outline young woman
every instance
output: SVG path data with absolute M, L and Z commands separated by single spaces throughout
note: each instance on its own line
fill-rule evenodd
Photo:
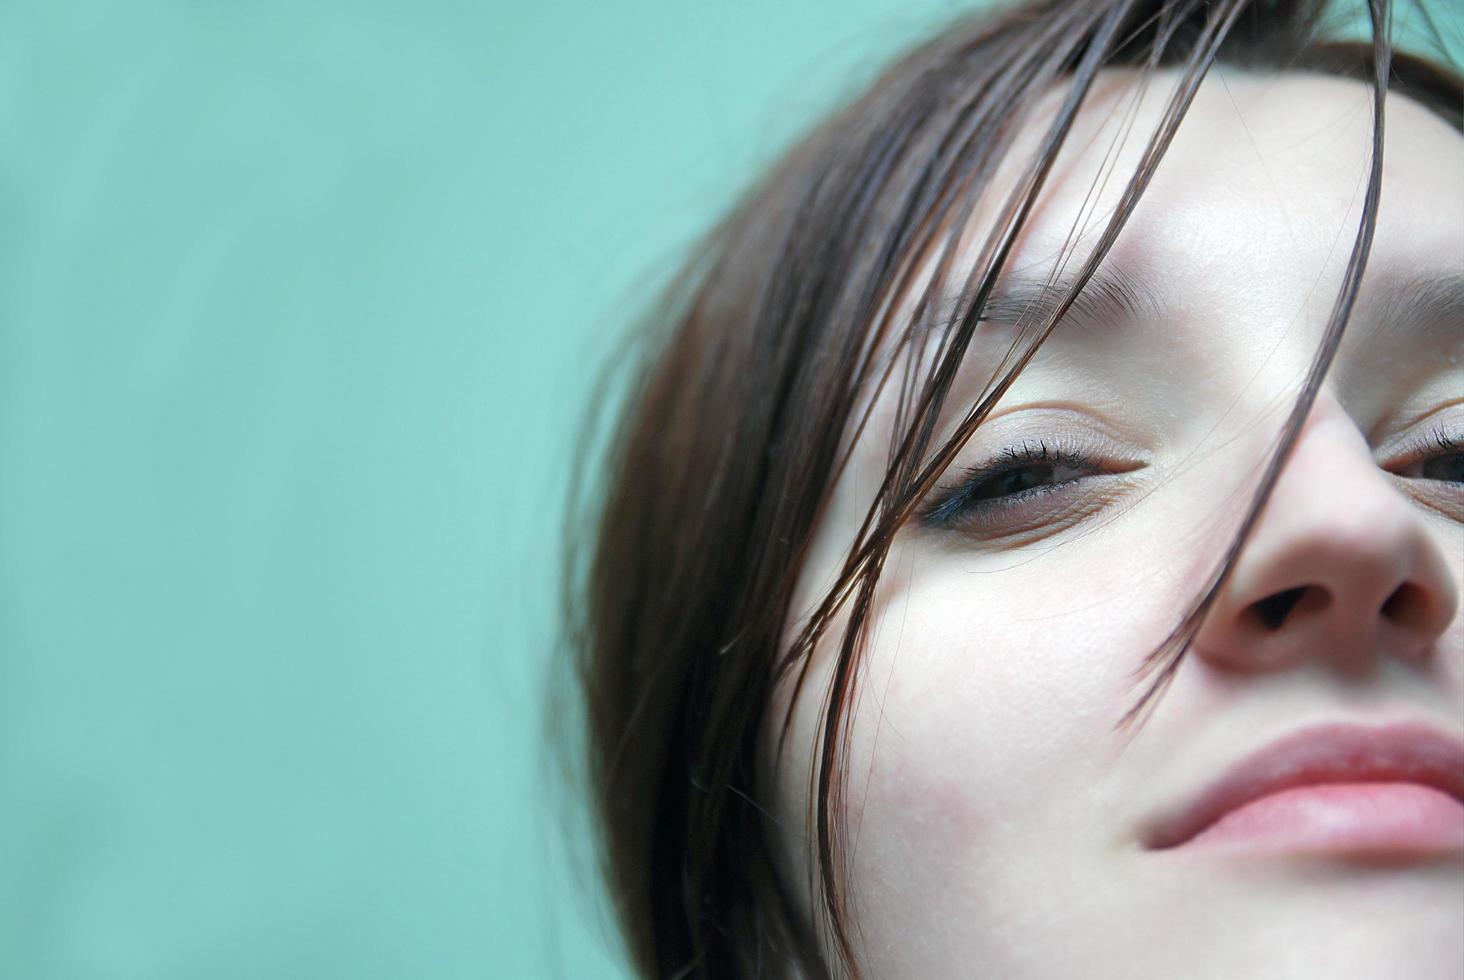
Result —
M 1323 5 L 1296 0 L 1047 0 L 954 23 L 796 146 L 708 238 L 658 311 L 601 481 L 583 486 L 594 529 L 571 589 L 606 874 L 637 969 L 654 977 L 1459 977 L 1464 970 L 1464 363 L 1464 92 L 1458 74 L 1392 48 L 1393 10 L 1373 0 L 1371 43 L 1327 41 Z M 1429 32 L 1428 10 L 1409 6 L 1397 14 Z

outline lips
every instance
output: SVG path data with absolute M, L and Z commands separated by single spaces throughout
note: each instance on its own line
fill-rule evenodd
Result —
M 1459 835 L 1448 827 L 1455 807 L 1464 808 L 1464 741 L 1424 726 L 1408 724 L 1373 728 L 1350 725 L 1330 725 L 1308 729 L 1284 738 L 1238 762 L 1196 796 L 1153 822 L 1144 844 L 1151 850 L 1171 849 L 1223 828 L 1231 834 L 1276 834 L 1293 837 L 1318 828 L 1296 827 L 1297 822 L 1318 821 L 1323 806 L 1350 808 L 1343 816 L 1357 823 L 1373 825 L 1371 836 L 1364 825 L 1350 836 L 1351 843 L 1375 842 L 1388 820 L 1405 823 L 1398 804 L 1389 810 L 1388 801 L 1403 803 L 1421 800 L 1420 807 L 1435 814 L 1432 834 L 1453 840 Z M 1414 821 L 1402 831 L 1415 836 L 1431 832 Z M 1329 814 L 1331 824 L 1337 824 L 1338 813 Z M 1300 792 L 1304 787 L 1317 787 L 1312 793 Z M 1297 799 L 1311 804 L 1297 808 Z

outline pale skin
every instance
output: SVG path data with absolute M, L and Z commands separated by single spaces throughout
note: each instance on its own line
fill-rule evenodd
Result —
M 863 972 L 878 978 L 991 977 L 1440 978 L 1464 976 L 1464 855 L 1361 862 L 1340 854 L 1164 854 L 1144 848 L 1145 822 L 1252 750 L 1311 723 L 1416 721 L 1455 735 L 1464 730 L 1464 491 L 1437 438 L 1464 440 L 1464 324 L 1446 302 L 1407 318 L 1397 311 L 1419 284 L 1464 278 L 1464 137 L 1406 98 L 1389 98 L 1381 211 L 1367 275 L 1349 333 L 1237 569 L 1153 715 L 1131 739 L 1114 726 L 1142 689 L 1133 672 L 1187 608 L 1230 539 L 1326 326 L 1360 214 L 1371 127 L 1367 86 L 1316 76 L 1222 74 L 1206 81 L 1106 266 L 1150 286 L 1138 315 L 1061 327 L 961 453 L 934 497 L 958 487 L 971 467 L 1039 442 L 1085 457 L 1027 477 L 1061 485 L 1047 493 L 960 513 L 942 527 L 912 520 L 891 550 L 870 632 L 848 766 L 854 913 Z M 1010 266 L 1045 277 L 1070 234 L 1127 105 L 1129 76 L 1110 74 L 1085 109 Z M 817 534 L 795 608 L 811 610 L 834 575 L 884 473 L 893 392 L 881 395 Z M 807 879 L 808 778 L 829 651 L 819 648 L 776 778 L 790 880 Z M 1161 72 L 1144 98 L 1084 242 L 1107 216 L 1158 118 L 1174 77 Z M 963 410 L 987 383 L 1010 330 L 989 324 L 978 334 L 955 398 Z M 1317 590 L 1277 630 L 1257 631 L 1246 612 L 1265 597 L 1296 586 Z M 1412 601 L 1405 616 L 1383 613 L 1385 600 L 1406 584 Z

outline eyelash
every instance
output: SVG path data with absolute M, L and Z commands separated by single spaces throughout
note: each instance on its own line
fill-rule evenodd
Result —
M 1402 456 L 1407 462 L 1402 468 L 1406 470 L 1436 460 L 1464 454 L 1464 434 L 1450 434 L 1441 423 L 1402 449 Z M 1395 475 L 1408 479 L 1436 479 L 1422 476 L 1409 476 L 1395 471 Z
M 934 500 L 920 511 L 920 521 L 929 528 L 946 528 L 972 520 L 982 523 L 995 523 L 1011 512 L 1053 493 L 1059 493 L 1091 477 L 1106 474 L 1106 468 L 1083 449 L 1057 440 L 1049 440 L 1025 441 L 1019 446 L 1006 448 L 989 460 L 966 469 L 957 485 L 941 489 Z M 1080 475 L 1052 482 L 1040 483 L 1010 492 L 979 496 L 999 481 L 1035 467 L 1044 466 L 1078 471 Z
M 1108 475 L 1110 471 L 1089 453 L 1074 445 L 1045 439 L 1006 448 L 989 460 L 966 469 L 956 485 L 939 490 L 934 500 L 920 510 L 921 524 L 934 529 L 950 528 L 962 523 L 996 524 L 1039 499 L 1054 493 L 1061 493 L 1092 477 Z M 1440 425 L 1403 449 L 1407 469 L 1454 455 L 1464 455 L 1464 436 L 1450 434 Z M 1041 465 L 1078 471 L 1079 475 L 1053 482 L 1039 483 L 1006 493 L 989 493 L 998 481 Z M 1439 479 L 1397 473 L 1405 479 Z

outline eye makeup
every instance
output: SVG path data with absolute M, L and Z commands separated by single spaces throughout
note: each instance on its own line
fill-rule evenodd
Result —
M 918 511 L 922 527 L 938 530 L 954 529 L 991 537 L 1035 527 L 1068 511 L 1094 483 L 1135 469 L 1142 464 L 1110 461 L 1098 448 L 1067 437 L 1041 437 L 1005 447 L 983 461 L 962 469 L 957 479 L 936 489 L 931 500 Z

